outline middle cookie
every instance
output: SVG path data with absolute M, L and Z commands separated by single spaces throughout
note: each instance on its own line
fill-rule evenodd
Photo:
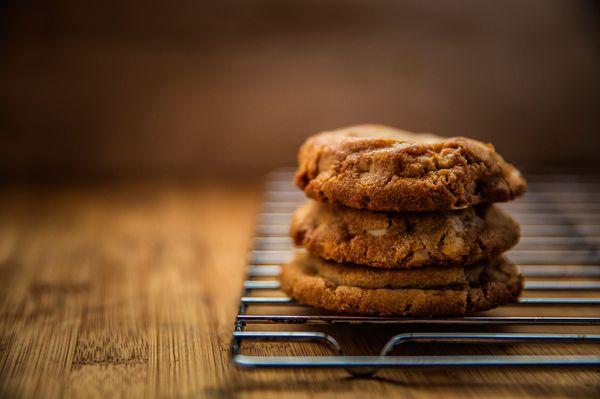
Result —
M 407 268 L 431 265 L 449 266 L 456 265 L 468 265 L 492 258 L 509 249 L 517 243 L 519 238 L 519 227 L 510 216 L 494 205 L 483 205 L 456 211 L 442 212 L 422 212 L 418 213 L 378 212 L 348 208 L 313 201 L 309 201 L 294 212 L 291 227 L 291 235 L 296 245 L 303 246 L 311 253 L 326 259 L 342 263 L 352 263 L 374 267 L 387 268 Z

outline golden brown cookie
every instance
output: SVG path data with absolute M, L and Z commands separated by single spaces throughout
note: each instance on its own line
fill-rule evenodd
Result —
M 356 208 L 383 211 L 442 211 L 465 208 L 479 203 L 508 201 L 524 193 L 527 184 L 519 171 L 497 154 L 492 145 L 462 137 L 445 138 L 429 134 L 417 134 L 377 125 L 360 125 L 318 134 L 308 138 L 299 150 L 298 158 L 299 166 L 295 175 L 295 182 L 309 197 L 324 202 L 337 203 Z
M 517 300 L 522 289 L 522 279 L 515 266 L 502 257 L 487 263 L 476 280 L 462 286 L 450 285 L 446 287 L 432 288 L 407 287 L 403 288 L 365 288 L 357 286 L 338 284 L 324 276 L 315 265 L 316 258 L 307 254 L 299 254 L 288 264 L 284 266 L 280 279 L 282 290 L 300 303 L 339 312 L 362 314 L 414 316 L 421 317 L 429 317 L 447 315 L 462 315 L 478 311 L 488 310 Z M 371 272 L 390 273 L 391 271 L 370 269 Z M 406 269 L 392 272 L 400 274 L 407 273 Z M 353 266 L 365 269 L 367 267 Z
M 466 267 L 457 266 L 443 267 L 426 267 L 401 270 L 385 269 L 365 267 L 348 263 L 336 263 L 312 256 L 310 260 L 311 265 L 318 275 L 338 286 L 343 285 L 364 288 L 413 288 L 426 289 L 446 287 L 463 288 L 477 283 L 486 263 L 480 263 Z M 309 255 L 298 255 L 307 257 Z
M 340 262 L 347 262 L 382 268 L 406 268 L 433 265 L 466 265 L 493 258 L 514 246 L 519 240 L 519 227 L 509 215 L 494 205 L 482 205 L 457 211 L 439 212 L 374 212 L 310 201 L 296 210 L 292 218 L 291 235 L 296 245 L 303 246 L 310 252 L 323 258 Z

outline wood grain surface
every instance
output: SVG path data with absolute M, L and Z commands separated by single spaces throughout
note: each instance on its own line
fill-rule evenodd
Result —
M 246 256 L 259 198 L 259 185 L 235 186 L 180 183 L 145 185 L 86 185 L 63 187 L 3 187 L 0 196 L 0 397 L 271 397 L 340 397 L 391 396 L 407 398 L 436 397 L 599 397 L 600 375 L 597 370 L 466 370 L 384 371 L 373 379 L 350 378 L 343 370 L 243 370 L 231 365 L 229 345 L 241 287 Z M 259 345 L 249 353 L 307 353 L 306 346 L 284 345 Z M 349 341 L 359 350 L 370 350 L 357 335 Z M 386 336 L 392 331 L 372 328 L 361 333 Z M 559 346 L 549 346 L 544 353 L 561 354 L 568 350 Z M 593 349 L 581 345 L 570 351 L 588 353 Z M 502 347 L 499 352 L 510 353 L 511 349 Z

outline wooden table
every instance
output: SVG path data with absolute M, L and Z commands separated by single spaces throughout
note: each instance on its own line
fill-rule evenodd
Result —
M 352 379 L 340 370 L 241 370 L 232 365 L 229 355 L 230 336 L 239 298 L 245 260 L 259 197 L 258 185 L 188 184 L 127 184 L 32 187 L 3 187 L 0 202 L 0 397 L 229 397 L 233 396 L 262 397 L 292 396 L 355 397 L 393 395 L 397 397 L 597 397 L 600 393 L 600 373 L 590 370 L 509 370 L 387 371 L 372 379 Z

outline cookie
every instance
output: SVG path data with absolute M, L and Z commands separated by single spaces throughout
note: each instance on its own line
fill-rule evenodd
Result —
M 306 247 L 308 251 L 323 258 L 339 262 L 347 262 L 381 268 L 401 268 L 420 267 L 430 265 L 466 265 L 493 258 L 514 246 L 519 240 L 519 227 L 509 215 L 494 205 L 481 205 L 463 210 L 442 212 L 378 212 L 331 205 L 314 201 L 309 201 L 294 212 L 291 225 L 291 235 L 296 245 Z
M 357 286 L 339 284 L 324 277 L 315 265 L 316 258 L 307 254 L 299 254 L 288 264 L 284 266 L 280 279 L 282 290 L 300 303 L 338 312 L 361 314 L 427 317 L 450 315 L 458 316 L 478 311 L 488 310 L 517 300 L 522 290 L 522 278 L 517 271 L 516 267 L 504 258 L 499 258 L 488 263 L 483 268 L 477 279 L 461 287 L 451 286 L 435 288 L 408 287 L 404 288 L 365 288 Z M 399 274 L 406 273 L 406 270 L 392 271 Z M 378 270 L 383 274 L 391 271 Z
M 391 269 L 379 269 L 346 263 L 342 264 L 324 260 L 314 256 L 305 262 L 310 262 L 313 270 L 320 276 L 338 286 L 349 286 L 374 289 L 379 288 L 417 288 L 421 289 L 444 288 L 463 288 L 478 282 L 485 265 L 485 262 L 466 267 L 457 266 L 445 267 L 428 267 L 408 269 L 399 271 Z
M 508 201 L 517 197 L 525 192 L 526 182 L 517 169 L 505 161 L 494 149 L 493 145 L 462 137 L 445 138 L 430 134 L 417 134 L 377 125 L 360 125 L 318 134 L 308 138 L 299 150 L 298 158 L 299 166 L 295 175 L 295 183 L 309 197 L 319 201 L 341 204 L 354 208 L 382 211 L 443 211 L 466 208 L 479 203 Z

